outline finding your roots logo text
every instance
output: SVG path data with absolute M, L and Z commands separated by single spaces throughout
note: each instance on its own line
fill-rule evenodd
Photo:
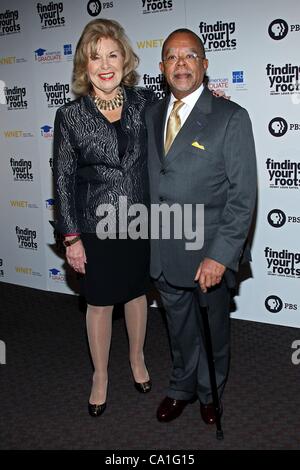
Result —
M 148 74 L 144 74 L 143 77 L 143 83 L 145 87 L 154 91 L 158 99 L 164 98 L 166 95 L 166 84 L 162 73 L 156 76 L 152 76 Z
M 200 36 L 203 42 L 206 52 L 215 51 L 232 50 L 236 49 L 237 43 L 237 39 L 233 36 L 235 32 L 236 28 L 235 22 L 224 22 L 221 20 L 219 20 L 215 23 L 211 24 L 201 21 L 199 25 Z
M 287 159 L 281 161 L 277 161 L 269 157 L 266 161 L 266 167 L 269 179 L 270 188 L 298 189 L 300 185 L 300 162 L 294 161 Z
M 298 94 L 300 90 L 300 84 L 299 80 L 300 70 L 300 65 L 294 65 L 291 63 L 287 63 L 282 66 L 277 66 L 269 63 L 266 67 L 266 71 L 269 82 L 270 94 L 273 95 L 277 95 Z
M 10 164 L 14 181 L 24 181 L 22 182 L 29 181 L 33 181 L 32 162 L 31 160 L 26 160 L 22 158 L 18 159 L 11 157 L 10 160 Z
M 11 34 L 20 33 L 21 29 L 19 21 L 19 11 L 17 10 L 12 10 L 6 9 L 6 11 L 4 12 L 0 12 L 0 36 Z
M 22 228 L 18 226 L 16 226 L 15 231 L 19 248 L 34 250 L 34 251 L 38 249 L 37 237 L 37 233 L 36 230 L 32 230 L 26 227 L 27 228 Z
M 71 97 L 68 96 L 68 95 L 70 91 L 70 85 L 67 83 L 63 83 L 57 82 L 54 84 L 44 83 L 43 88 L 49 108 L 56 107 L 58 107 L 70 101 L 71 101 Z
M 63 2 L 55 2 L 51 1 L 47 4 L 37 3 L 36 6 L 37 12 L 40 19 L 41 27 L 43 29 L 65 26 L 65 18 L 63 15 L 63 8 L 64 10 Z
M 9 110 L 14 110 L 27 109 L 28 103 L 26 99 L 26 89 L 25 87 L 21 87 L 15 86 L 12 88 L 10 88 L 6 86 L 4 89 L 5 97 L 8 111 Z
M 300 252 L 293 252 L 286 249 L 275 250 L 270 247 L 266 247 L 264 250 L 264 254 L 267 262 L 268 275 L 272 275 L 284 277 L 300 278 Z
M 173 0 L 140 0 L 142 5 L 142 9 L 143 14 L 156 13 L 167 12 L 172 11 L 173 5 Z

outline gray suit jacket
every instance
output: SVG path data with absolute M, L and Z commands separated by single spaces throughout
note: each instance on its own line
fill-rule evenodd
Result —
M 151 106 L 146 113 L 146 120 L 148 131 L 148 164 L 150 183 L 151 204 L 166 204 L 170 206 L 175 203 L 183 204 L 204 204 L 204 246 L 196 251 L 186 251 L 187 238 L 183 235 L 181 239 L 172 238 L 168 240 L 159 239 L 151 241 L 151 274 L 155 279 L 163 272 L 167 280 L 175 286 L 190 287 L 195 286 L 194 277 L 201 261 L 206 257 L 216 260 L 232 270 L 237 271 L 244 248 L 250 226 L 256 198 L 256 168 L 255 149 L 251 123 L 247 111 L 235 103 L 222 98 L 217 98 L 205 87 L 192 111 L 176 137 L 167 155 L 164 155 L 163 135 L 169 97 Z M 195 218 L 192 225 L 195 229 Z

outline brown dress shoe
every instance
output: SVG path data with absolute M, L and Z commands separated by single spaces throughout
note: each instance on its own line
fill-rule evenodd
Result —
M 201 416 L 203 420 L 206 424 L 215 424 L 216 420 L 216 417 L 215 408 L 213 404 L 213 403 L 204 404 L 200 402 L 200 408 Z M 220 415 L 222 414 L 223 410 L 221 402 L 220 403 Z
M 189 402 L 190 401 L 184 400 L 179 400 L 171 398 L 167 396 L 164 399 L 159 406 L 157 412 L 157 417 L 158 421 L 163 422 L 169 422 L 175 419 L 180 416 L 183 410 Z

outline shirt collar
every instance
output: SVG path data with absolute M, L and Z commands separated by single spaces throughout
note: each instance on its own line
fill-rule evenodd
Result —
M 188 105 L 190 108 L 194 108 L 193 107 L 199 98 L 203 91 L 204 87 L 203 83 L 202 83 L 199 88 L 198 88 L 193 92 L 180 100 L 181 101 Z M 171 99 L 170 97 L 169 107 L 172 107 L 174 102 L 178 100 L 173 94 L 172 92 L 171 95 Z

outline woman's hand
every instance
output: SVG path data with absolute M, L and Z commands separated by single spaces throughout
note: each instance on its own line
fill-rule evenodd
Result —
M 72 245 L 66 248 L 66 258 L 68 263 L 75 271 L 80 273 L 85 274 L 85 264 L 87 261 L 85 251 L 81 240 L 78 241 Z M 66 240 L 71 240 L 72 238 L 67 236 Z

